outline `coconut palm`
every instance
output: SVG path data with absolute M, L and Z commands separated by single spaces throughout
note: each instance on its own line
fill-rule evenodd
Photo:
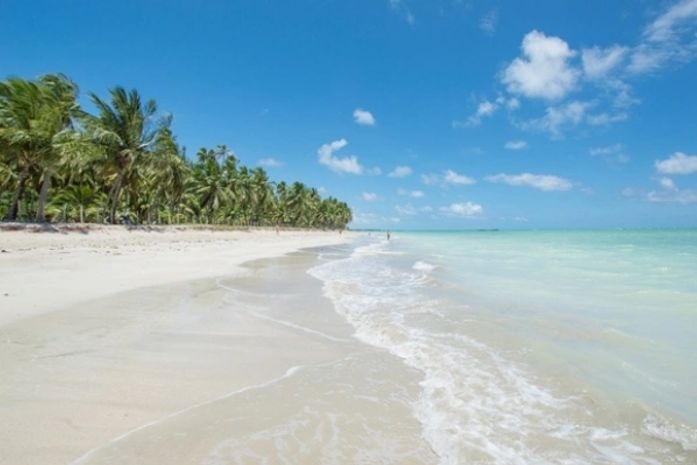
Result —
M 41 222 L 45 221 L 44 209 L 52 176 L 56 167 L 75 146 L 73 119 L 83 115 L 76 100 L 78 87 L 64 75 L 47 75 L 34 82 L 18 79 L 9 79 L 0 84 L 0 138 L 7 154 L 13 158 L 18 173 L 15 194 L 7 216 L 11 221 L 17 218 L 19 203 L 24 193 L 28 179 L 33 172 L 41 177 L 41 186 L 38 198 L 36 219 Z
M 194 184 L 193 191 L 197 198 L 202 211 L 205 212 L 205 219 L 207 223 L 211 223 L 213 211 L 217 210 L 226 205 L 230 200 L 232 195 L 230 187 L 230 181 L 231 175 L 229 171 L 232 165 L 229 159 L 235 156 L 224 146 L 218 146 L 217 150 L 212 150 L 201 148 L 197 154 L 198 160 L 193 169 L 193 178 Z
M 97 108 L 99 115 L 89 118 L 87 127 L 94 141 L 104 148 L 106 156 L 106 166 L 109 179 L 113 179 L 109 192 L 109 219 L 110 223 L 116 223 L 116 214 L 124 184 L 132 178 L 133 173 L 144 160 L 156 139 L 159 129 L 159 124 L 154 120 L 157 109 L 156 101 L 152 100 L 143 103 L 138 91 L 134 89 L 128 92 L 123 87 L 116 87 L 110 90 L 111 104 L 105 102 L 95 94 L 91 94 L 91 99 Z
M 214 149 L 200 149 L 194 161 L 187 159 L 171 128 L 172 117 L 155 120 L 157 108 L 154 101 L 142 102 L 138 92 L 117 87 L 111 90 L 108 103 L 92 93 L 91 98 L 97 109 L 96 115 L 88 115 L 81 110 L 76 100 L 78 87 L 63 75 L 47 75 L 36 80 L 8 79 L 0 83 L 0 214 L 13 221 L 20 216 L 43 220 L 117 222 L 117 213 L 129 215 L 136 222 L 204 222 L 208 224 L 264 225 L 343 228 L 352 219 L 348 205 L 333 198 L 322 199 L 317 190 L 300 183 L 272 182 L 262 168 L 250 169 L 240 164 L 234 154 L 223 144 Z

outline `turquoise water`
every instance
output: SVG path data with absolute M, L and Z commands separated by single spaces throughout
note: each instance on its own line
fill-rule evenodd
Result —
M 405 233 L 401 235 L 405 248 L 442 268 L 441 278 L 468 295 L 471 304 L 477 303 L 479 315 L 510 320 L 499 330 L 519 338 L 520 343 L 531 344 L 550 355 L 574 374 L 622 396 L 629 396 L 659 409 L 666 409 L 697 426 L 697 230 L 649 230 L 645 231 L 549 231 Z
M 334 301 L 337 311 L 353 325 L 360 340 L 384 348 L 423 373 L 420 400 L 413 405 L 414 414 L 423 425 L 423 436 L 445 464 L 473 463 L 482 464 L 666 464 L 697 463 L 697 230 L 649 230 L 641 231 L 527 231 L 397 232 L 389 242 L 377 234 L 361 239 L 348 258 L 331 260 L 310 272 L 324 282 L 325 293 Z

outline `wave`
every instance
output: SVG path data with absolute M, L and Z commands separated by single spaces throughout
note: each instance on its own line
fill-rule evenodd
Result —
M 440 459 L 440 465 L 452 465 L 464 463 L 537 465 L 556 464 L 574 465 L 597 464 L 658 465 L 662 463 L 684 463 L 685 457 L 679 453 L 666 455 L 665 443 L 657 444 L 654 439 L 675 441 L 675 431 L 650 427 L 651 436 L 623 424 L 605 425 L 602 413 L 593 409 L 594 400 L 560 395 L 523 367 L 517 365 L 493 348 L 460 331 L 446 332 L 439 329 L 453 326 L 440 308 L 445 304 L 429 295 L 434 265 L 418 259 L 409 267 L 391 253 L 393 244 L 382 241 L 359 246 L 349 257 L 320 264 L 307 272 L 323 282 L 324 294 L 333 301 L 336 311 L 355 328 L 355 338 L 388 351 L 422 373 L 419 398 L 412 407 L 415 415 L 422 425 L 423 435 Z M 459 324 L 466 324 L 466 315 L 457 315 Z M 691 443 L 682 441 L 683 451 L 688 451 Z
M 430 263 L 424 261 L 418 260 L 412 265 L 412 269 L 419 271 L 426 272 L 430 272 L 436 269 L 438 267 L 437 266 Z

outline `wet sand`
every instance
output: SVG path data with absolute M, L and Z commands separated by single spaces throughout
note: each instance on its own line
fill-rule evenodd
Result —
M 437 463 L 410 408 L 417 396 L 419 375 L 385 352 L 361 343 L 351 336 L 353 330 L 322 295 L 320 282 L 305 273 L 318 260 L 317 253 L 309 251 L 251 262 L 227 276 L 212 277 L 133 289 L 14 319 L 0 326 L 0 364 L 3 374 L 0 385 L 0 464 L 98 464 L 359 463 Z

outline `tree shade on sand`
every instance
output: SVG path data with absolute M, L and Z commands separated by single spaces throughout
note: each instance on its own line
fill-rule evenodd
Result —
M 353 218 L 348 204 L 331 197 L 322 199 L 317 190 L 300 183 L 271 182 L 262 167 L 248 168 L 240 164 L 234 154 L 223 144 L 213 149 L 201 148 L 193 160 L 188 159 L 171 130 L 172 116 L 159 116 L 155 100 L 143 101 L 138 91 L 116 87 L 110 90 L 108 99 L 89 94 L 97 113 L 91 114 L 82 109 L 77 100 L 79 87 L 64 75 L 47 75 L 34 80 L 10 78 L 0 82 L 0 218 L 11 221 L 31 221 L 163 224 L 193 223 L 197 224 L 249 226 L 281 226 L 323 228 L 344 228 Z

